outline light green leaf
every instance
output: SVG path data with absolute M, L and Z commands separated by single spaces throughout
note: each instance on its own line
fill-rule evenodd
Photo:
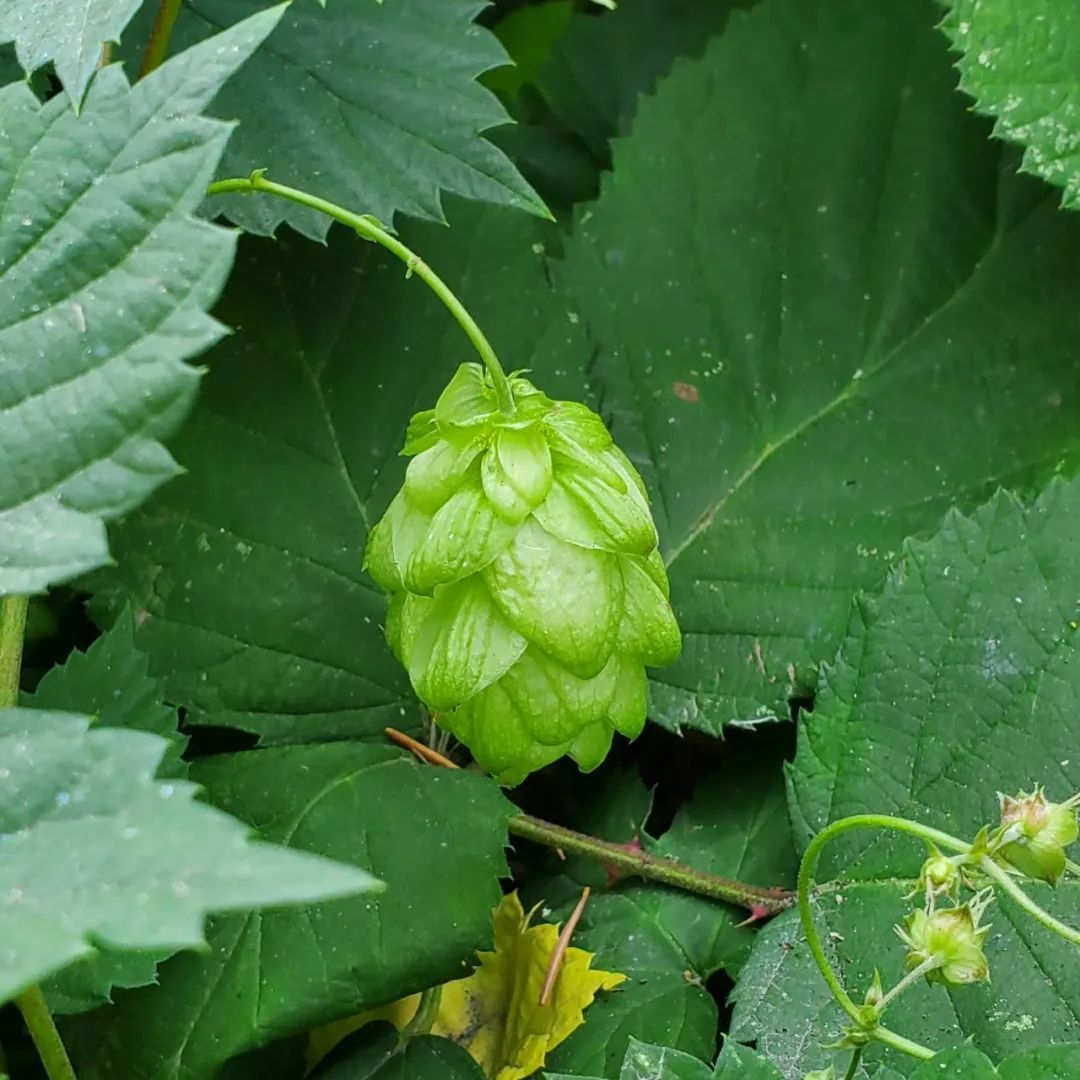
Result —
M 789 771 L 791 813 L 802 845 L 827 823 L 853 813 L 878 812 L 912 818 L 967 838 L 998 819 L 997 791 L 1017 792 L 1045 782 L 1049 797 L 1060 799 L 1080 788 L 1080 758 L 1076 753 L 1076 702 L 1080 689 L 1077 636 L 1080 601 L 1080 481 L 1055 481 L 1030 509 L 1003 493 L 968 518 L 952 512 L 932 541 L 910 543 L 880 596 L 859 601 L 837 661 L 823 671 L 814 710 L 800 720 L 798 753 Z M 1073 952 L 1000 896 L 986 917 L 993 927 L 985 947 L 992 982 L 965 988 L 915 986 L 889 1008 L 888 1025 L 937 1049 L 968 1039 L 993 1059 L 1052 1040 L 1080 1042 L 1080 976 Z M 827 948 L 848 989 L 859 1001 L 878 966 L 886 989 L 902 975 L 904 950 L 891 933 L 913 905 L 903 897 L 925 854 L 920 843 L 876 830 L 841 838 L 825 852 L 818 879 L 841 882 L 814 902 Z M 820 1043 L 830 1041 L 844 1023 L 806 949 L 796 919 L 787 913 L 763 930 L 739 978 L 732 1036 L 756 1043 L 786 1073 L 824 1064 Z M 1068 922 L 1080 923 L 1080 884 L 1072 880 L 1056 888 L 1032 885 L 1031 894 Z M 911 1072 L 910 1059 L 887 1053 L 884 1061 L 899 1072 Z
M 346 743 L 280 748 L 207 758 L 191 769 L 216 804 L 253 825 L 266 839 L 370 868 L 387 886 L 382 894 L 292 910 L 245 913 L 212 921 L 207 954 L 178 956 L 161 967 L 158 986 L 119 995 L 116 1007 L 78 1019 L 72 1027 L 80 1078 L 152 1077 L 156 1080 L 204 1080 L 237 1054 L 467 974 L 478 950 L 491 946 L 491 910 L 502 894 L 497 880 L 506 873 L 504 851 L 509 806 L 492 780 L 478 776 L 429 768 L 392 747 Z
M 140 5 L 141 0 L 6 0 L 0 11 L 0 42 L 14 41 L 18 61 L 28 74 L 51 62 L 73 105 L 77 109 L 100 59 L 104 42 L 119 41 L 121 33 Z
M 787 718 L 790 698 L 812 692 L 816 664 L 836 652 L 854 592 L 880 582 L 906 536 L 934 529 L 948 505 L 970 506 L 1000 485 L 1031 487 L 1056 469 L 1072 470 L 1080 456 L 1080 370 L 1074 361 L 1080 323 L 1080 223 L 1059 212 L 1043 187 L 1002 168 L 1001 149 L 959 98 L 929 0 L 876 4 L 855 0 L 766 0 L 748 13 L 737 12 L 700 61 L 682 62 L 639 111 L 632 135 L 616 145 L 615 167 L 598 202 L 580 214 L 562 279 L 582 309 L 598 347 L 597 375 L 615 434 L 650 485 L 684 640 L 682 660 L 653 676 L 653 712 L 663 724 L 718 732 L 725 723 Z
M 275 33 L 238 78 L 231 80 L 215 101 L 214 113 L 241 123 L 222 161 L 222 175 L 244 175 L 265 167 L 273 179 L 308 190 L 354 210 L 391 223 L 398 212 L 419 218 L 442 221 L 441 191 L 547 215 L 543 203 L 501 150 L 482 137 L 482 133 L 509 120 L 496 97 L 475 80 L 482 73 L 507 62 L 505 52 L 492 34 L 472 21 L 484 5 L 476 0 L 399 0 L 382 4 L 365 0 L 328 0 L 325 9 L 313 0 L 295 0 Z M 312 238 L 324 238 L 330 219 L 290 203 L 229 195 L 209 204 L 249 231 L 269 235 L 284 221 Z M 249 0 L 194 0 L 183 5 L 173 41 L 189 45 L 235 22 L 250 11 Z
M 326 248 L 295 237 L 272 245 L 255 239 L 244 245 L 219 315 L 239 330 L 214 351 L 203 390 L 178 452 L 189 473 L 113 531 L 119 567 L 98 577 L 100 597 L 119 611 L 129 601 L 137 615 L 137 641 L 171 700 L 188 708 L 188 723 L 232 726 L 256 732 L 269 743 L 378 735 L 387 724 L 409 729 L 419 713 L 406 675 L 383 641 L 384 597 L 361 569 L 367 532 L 402 481 L 406 460 L 398 456 L 408 419 L 420 406 L 431 403 L 469 347 L 459 328 L 420 282 L 405 280 L 401 266 L 343 231 Z M 454 229 L 419 227 L 406 237 L 464 298 L 511 368 L 528 367 L 558 396 L 581 396 L 585 384 L 579 363 L 587 351 L 546 284 L 541 244 L 552 235 L 543 224 L 513 211 L 457 207 Z
M 93 954 L 92 940 L 117 949 L 182 949 L 203 945 L 203 919 L 208 911 L 323 899 L 369 889 L 374 883 L 368 873 L 321 858 L 250 842 L 247 828 L 225 814 L 194 801 L 196 787 L 183 781 L 159 782 L 152 778 L 166 744 L 159 737 L 139 732 L 90 727 L 84 716 L 14 708 L 0 713 L 0 760 L 6 764 L 0 807 L 0 828 L 5 854 L 0 870 L 0 893 L 7 898 L 0 921 L 0 999 L 5 1001 L 68 964 Z
M 116 65 L 99 72 L 78 118 L 62 96 L 42 105 L 22 82 L 0 89 L 0 191 L 0 462 L 0 592 L 33 592 L 109 561 L 103 521 L 129 511 L 178 469 L 159 439 L 171 433 L 187 412 L 200 375 L 184 362 L 219 338 L 223 329 L 204 312 L 215 299 L 232 262 L 234 235 L 192 217 L 229 134 L 229 126 L 197 115 L 228 75 L 257 47 L 281 14 L 277 9 L 257 14 L 216 39 L 169 62 L 131 89 Z
M 716 1005 L 703 984 L 721 968 L 734 975 L 749 952 L 755 931 L 736 925 L 746 920 L 747 911 L 671 889 L 627 880 L 605 889 L 604 869 L 590 868 L 587 881 L 595 888 L 574 938 L 575 944 L 596 954 L 595 965 L 627 974 L 628 983 L 591 1005 L 587 1022 L 548 1058 L 551 1070 L 613 1076 L 624 1055 L 630 1035 L 710 1061 L 714 1052 Z M 767 885 L 784 885 L 794 878 L 794 855 L 775 761 L 754 763 L 735 758 L 727 768 L 704 782 L 679 812 L 670 830 L 657 842 L 641 834 L 645 849 L 724 876 Z M 621 807 L 622 827 L 612 833 L 585 821 L 588 830 L 614 840 L 630 840 L 637 831 L 626 827 L 641 809 L 631 792 L 605 790 L 600 799 Z M 535 892 L 561 912 L 573 904 L 581 888 L 574 882 L 556 879 Z M 600 819 L 611 821 L 609 810 Z
M 994 135 L 1024 147 L 1021 168 L 1063 189 L 1062 204 L 1075 209 L 1080 207 L 1080 7 L 1068 0 L 945 0 L 948 12 L 940 25 L 959 54 L 960 88 L 975 99 L 977 111 L 994 118 Z
M 47 672 L 32 694 L 23 693 L 20 704 L 30 708 L 91 714 L 93 724 L 101 727 L 124 728 L 153 733 L 165 739 L 168 747 L 156 772 L 158 778 L 187 776 L 187 766 L 179 757 L 187 741 L 178 733 L 176 710 L 163 705 L 160 683 L 147 675 L 147 657 L 133 646 L 134 628 L 130 613 L 125 612 L 110 630 L 91 645 L 85 654 L 75 649 L 62 664 Z M 141 986 L 153 982 L 157 963 L 176 951 L 170 948 L 153 952 L 121 952 L 100 946 L 89 956 L 69 966 L 50 979 L 44 988 L 52 1011 L 67 1013 L 93 1008 L 111 999 L 112 988 Z

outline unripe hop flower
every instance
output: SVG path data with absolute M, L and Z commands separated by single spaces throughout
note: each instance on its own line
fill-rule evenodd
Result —
M 479 364 L 463 364 L 432 409 L 416 414 L 410 423 L 403 453 L 411 458 L 403 487 L 369 537 L 364 564 L 378 583 L 392 594 L 386 628 L 387 640 L 440 725 L 464 742 L 481 765 L 508 785 L 567 753 L 586 771 L 604 760 L 615 730 L 634 738 L 644 726 L 647 707 L 645 665 L 667 665 L 679 655 L 681 643 L 644 485 L 597 415 L 580 403 L 552 401 L 520 375 L 509 378 L 516 409 L 511 416 L 500 411 L 494 391 Z
M 908 947 L 906 967 L 910 971 L 927 964 L 926 979 L 931 982 L 938 981 L 961 985 L 988 979 L 990 973 L 982 945 L 990 927 L 979 924 L 993 893 L 988 890 L 956 908 L 917 910 L 908 917 L 903 927 L 896 927 L 897 934 Z
M 1016 869 L 1033 878 L 1056 884 L 1064 874 L 1067 863 L 1065 848 L 1075 842 L 1080 832 L 1077 821 L 1077 807 L 1080 795 L 1075 795 L 1060 804 L 1048 802 L 1041 787 L 1036 787 L 1031 793 L 1010 797 L 999 793 L 1002 843 L 996 853 Z

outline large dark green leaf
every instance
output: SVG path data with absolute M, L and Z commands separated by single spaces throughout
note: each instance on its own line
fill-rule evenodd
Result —
M 553 45 L 551 58 L 535 75 L 539 88 L 555 113 L 574 131 L 578 133 L 601 162 L 609 160 L 608 139 L 626 133 L 642 95 L 651 93 L 677 57 L 700 56 L 712 36 L 722 31 L 732 10 L 749 7 L 756 0 L 621 0 L 613 11 L 587 5 L 577 12 L 567 32 Z
M 580 214 L 562 279 L 580 306 L 601 352 L 597 368 L 616 435 L 644 472 L 652 491 L 684 639 L 683 660 L 653 677 L 653 708 L 661 722 L 717 732 L 727 721 L 750 723 L 788 715 L 788 699 L 813 690 L 816 664 L 835 653 L 855 590 L 880 582 L 906 536 L 936 527 L 949 504 L 971 505 L 1002 483 L 1026 487 L 1058 468 L 1073 469 L 1080 454 L 1080 374 L 1074 351 L 1080 328 L 1080 222 L 1056 210 L 1056 195 L 1004 166 L 984 124 L 964 107 L 929 0 L 767 0 L 748 13 L 736 12 L 700 61 L 683 61 L 639 109 L 632 136 L 616 144 L 615 169 L 597 203 Z
M 40 710 L 13 709 L 0 712 L 0 779 L 0 831 L 4 844 L 0 892 L 6 899 L 0 919 L 0 1001 L 5 1001 L 71 962 L 93 955 L 93 940 L 115 949 L 175 950 L 203 945 L 203 920 L 207 912 L 347 895 L 368 889 L 374 883 L 367 873 L 314 856 L 250 842 L 247 828 L 226 814 L 194 801 L 195 786 L 184 781 L 156 782 L 153 778 L 166 742 L 149 733 L 90 727 L 86 717 Z
M 547 1065 L 556 1072 L 618 1076 L 630 1036 L 712 1061 L 715 1045 L 716 1009 L 704 983 L 721 968 L 734 975 L 748 953 L 755 931 L 743 925 L 747 911 L 653 884 L 625 880 L 606 890 L 602 879 L 590 878 L 594 891 L 575 936 L 575 944 L 597 954 L 596 966 L 628 974 L 628 982 L 590 1007 L 586 1023 L 550 1055 Z M 759 768 L 740 760 L 702 784 L 662 838 L 656 842 L 635 829 L 606 832 L 587 820 L 584 824 L 607 838 L 622 841 L 637 835 L 648 850 L 730 878 L 766 885 L 790 884 L 794 873 L 794 857 L 777 766 L 764 761 Z M 562 910 L 577 898 L 572 883 L 557 879 L 538 892 Z M 600 793 L 600 802 L 626 806 L 633 803 L 627 794 L 614 797 L 610 790 Z
M 233 260 L 234 235 L 192 217 L 230 133 L 227 125 L 198 115 L 224 81 L 270 32 L 281 13 L 280 8 L 255 15 L 224 35 L 178 57 L 131 89 L 117 65 L 98 73 L 79 117 L 61 95 L 42 105 L 24 83 L 0 89 L 0 462 L 0 592 L 33 592 L 109 561 L 103 521 L 128 511 L 179 469 L 158 440 L 172 433 L 188 410 L 200 375 L 184 362 L 221 337 L 222 327 L 207 316 Z
M 458 327 L 420 281 L 405 279 L 402 266 L 343 230 L 327 249 L 296 237 L 274 244 L 252 239 L 243 249 L 220 312 L 238 331 L 212 353 L 210 374 L 177 454 L 189 473 L 113 533 L 119 564 L 100 584 L 120 607 L 130 599 L 139 621 L 137 640 L 172 699 L 190 709 L 189 721 L 245 728 L 275 742 L 363 736 L 415 724 L 417 712 L 407 677 L 382 641 L 383 597 L 361 568 L 368 527 L 376 521 L 403 478 L 404 460 L 397 456 L 409 415 L 433 402 L 470 347 Z M 550 393 L 577 396 L 584 392 L 583 349 L 565 312 L 548 291 L 542 253 L 548 227 L 513 212 L 460 207 L 454 231 L 428 225 L 411 231 L 408 238 L 459 290 L 511 368 L 530 367 Z
M 814 711 L 801 719 L 799 749 L 790 771 L 791 810 L 802 843 L 828 823 L 854 813 L 879 812 L 911 818 L 967 838 L 998 819 L 997 791 L 1017 792 L 1045 782 L 1050 797 L 1060 799 L 1080 788 L 1076 709 L 1080 686 L 1077 628 L 1080 617 L 1080 480 L 1055 482 L 1030 509 L 1003 493 L 968 518 L 952 512 L 932 541 L 911 543 L 880 597 L 860 601 L 836 663 L 824 669 Z M 994 927 L 985 945 L 993 981 L 973 987 L 914 986 L 887 1012 L 888 1025 L 935 1048 L 970 1039 L 993 1060 L 1052 1040 L 1080 1042 L 1080 974 L 1075 951 L 1001 897 L 987 916 Z M 827 849 L 818 877 L 841 885 L 820 895 L 815 904 L 828 949 L 850 992 L 860 999 L 877 966 L 887 987 L 902 976 L 904 949 L 891 933 L 914 903 L 903 898 L 924 854 L 920 844 L 887 832 L 858 832 Z M 733 1034 L 763 1049 L 787 1073 L 823 1063 L 821 1045 L 839 1030 L 843 1020 L 811 960 L 795 919 L 787 914 L 764 930 L 739 978 Z M 1080 883 L 1071 880 L 1055 889 L 1032 885 L 1032 894 L 1067 921 L 1080 924 Z M 886 1062 L 901 1073 L 911 1071 L 910 1059 L 890 1054 Z
M 994 134 L 1025 147 L 1021 168 L 1064 189 L 1063 205 L 1080 209 L 1080 7 L 1069 0 L 945 0 L 949 12 L 941 25 L 959 55 L 960 87 L 975 99 L 978 111 L 995 118 Z
M 222 175 L 246 175 L 256 168 L 269 168 L 271 177 L 389 222 L 399 213 L 442 221 L 441 195 L 444 191 L 546 215 L 544 205 L 504 154 L 481 135 L 509 118 L 495 96 L 475 80 L 481 74 L 508 61 L 494 35 L 472 22 L 484 5 L 476 0 L 396 0 L 392 3 L 358 0 L 295 0 L 273 35 L 238 78 L 232 79 L 215 101 L 215 114 L 241 123 L 222 161 Z M 330 220 L 293 204 L 229 196 L 215 205 L 248 231 L 269 235 L 284 221 L 315 239 L 325 236 Z M 191 0 L 183 5 L 173 41 L 188 45 L 236 22 L 250 11 L 250 0 Z
M 118 994 L 116 1007 L 89 1016 L 72 1027 L 84 1077 L 168 1080 L 204 1080 L 235 1055 L 468 973 L 478 949 L 490 947 L 491 911 L 499 899 L 509 807 L 492 780 L 430 768 L 393 748 L 360 743 L 330 745 L 279 748 L 211 758 L 192 768 L 214 803 L 255 826 L 267 840 L 370 868 L 387 886 L 382 894 L 282 911 L 258 912 L 216 919 L 209 929 L 207 954 L 178 956 L 159 968 L 159 986 Z

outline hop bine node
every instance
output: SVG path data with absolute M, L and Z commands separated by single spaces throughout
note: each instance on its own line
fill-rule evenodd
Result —
M 1080 794 L 1076 794 L 1059 804 L 1047 801 L 1042 786 L 1036 786 L 1033 791 L 1013 797 L 998 793 L 1001 812 L 1001 827 L 994 853 L 1015 869 L 1032 878 L 1056 885 L 1066 871 L 1068 862 L 1065 849 L 1078 839 L 1077 807 L 1080 802 Z
M 926 980 L 962 985 L 989 979 L 988 965 L 983 949 L 983 943 L 990 927 L 981 923 L 981 918 L 993 898 L 993 890 L 987 888 L 960 906 L 936 910 L 932 906 L 915 911 L 906 920 L 904 926 L 895 928 L 898 935 L 908 948 L 906 970 L 925 969 Z
M 681 638 L 668 598 L 668 584 L 643 482 L 596 414 L 580 403 L 553 401 L 518 373 L 509 379 L 514 411 L 501 411 L 492 384 L 479 363 L 461 365 L 433 408 L 413 416 L 402 453 L 411 458 L 403 487 L 369 537 L 364 565 L 391 597 L 386 626 L 387 641 L 408 672 L 414 688 L 442 726 L 468 746 L 478 763 L 508 786 L 567 753 L 586 771 L 601 764 L 617 731 L 634 738 L 644 726 L 647 708 L 645 666 L 670 664 L 680 654 Z

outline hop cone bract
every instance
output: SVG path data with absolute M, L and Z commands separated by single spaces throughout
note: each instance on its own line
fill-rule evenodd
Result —
M 392 594 L 386 628 L 387 640 L 440 725 L 466 744 L 480 764 L 508 785 L 567 753 L 586 771 L 604 760 L 615 730 L 633 738 L 643 728 L 647 707 L 645 665 L 666 665 L 680 654 L 680 634 L 668 600 L 668 584 L 643 483 L 598 416 L 581 403 L 553 401 L 520 376 L 510 377 L 516 412 L 510 417 L 499 411 L 494 391 L 478 363 L 460 366 L 434 408 L 412 417 L 403 453 L 410 458 L 405 484 L 370 535 L 364 562 L 376 581 Z

